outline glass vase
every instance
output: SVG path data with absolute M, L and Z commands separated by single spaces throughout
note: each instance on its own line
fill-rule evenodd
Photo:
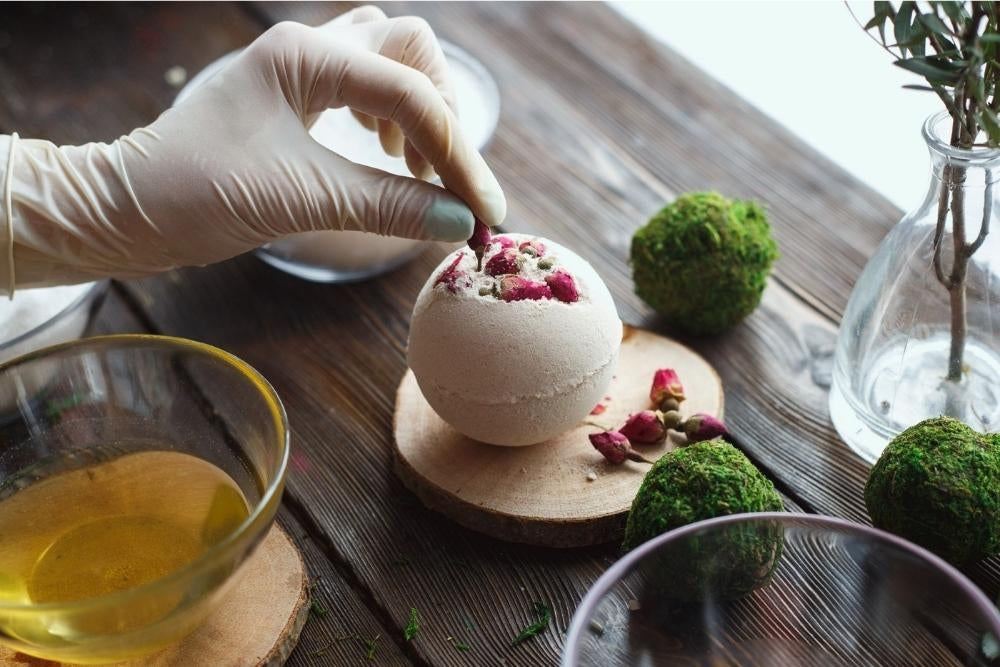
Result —
M 1000 415 L 1000 228 L 997 222 L 1000 188 L 1000 150 L 984 148 L 961 149 L 950 146 L 951 118 L 946 112 L 928 118 L 922 132 L 931 156 L 932 174 L 927 194 L 918 208 L 904 216 L 883 240 L 859 278 L 848 301 L 837 340 L 830 398 L 830 416 L 842 439 L 865 460 L 874 462 L 892 437 L 921 420 L 943 414 L 954 417 L 983 432 L 996 430 Z

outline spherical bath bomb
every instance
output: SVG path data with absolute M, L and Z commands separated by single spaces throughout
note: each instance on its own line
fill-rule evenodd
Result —
M 609 290 L 593 268 L 575 253 L 549 240 L 521 234 L 494 235 L 486 250 L 480 270 L 474 253 L 468 247 L 455 251 L 436 268 L 417 297 L 411 324 L 407 358 L 424 397 L 441 418 L 470 438 L 495 445 L 520 446 L 543 442 L 578 424 L 602 398 L 614 374 L 623 330 Z
M 905 430 L 891 441 L 871 470 L 865 489 L 865 501 L 874 525 L 897 534 L 930 550 L 956 565 L 965 565 L 1000 552 L 1000 447 L 994 438 L 982 435 L 956 419 L 940 417 L 926 420 Z

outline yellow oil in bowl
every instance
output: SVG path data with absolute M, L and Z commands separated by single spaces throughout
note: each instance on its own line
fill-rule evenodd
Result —
M 143 451 L 41 480 L 0 502 L 0 633 L 13 640 L 19 650 L 46 658 L 89 662 L 88 644 L 99 642 L 105 646 L 112 635 L 122 638 L 115 660 L 142 654 L 177 640 L 191 629 L 189 609 L 200 602 L 199 593 L 216 585 L 229 571 L 215 573 L 217 577 L 176 586 L 163 586 L 155 594 L 129 597 L 128 591 L 152 583 L 182 569 L 233 533 L 249 516 L 248 504 L 235 481 L 214 464 L 189 454 L 173 451 Z M 125 595 L 120 604 L 94 605 L 84 610 L 74 603 L 116 594 Z

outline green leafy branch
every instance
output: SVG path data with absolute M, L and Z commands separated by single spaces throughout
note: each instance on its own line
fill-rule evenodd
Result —
M 954 147 L 967 150 L 981 147 L 1000 148 L 1000 59 L 999 2 L 900 2 L 898 9 L 890 1 L 873 2 L 873 17 L 861 26 L 868 35 L 893 56 L 895 65 L 923 77 L 927 85 L 909 85 L 905 87 L 933 91 L 942 101 L 952 120 L 949 144 Z M 949 293 L 951 317 L 951 347 L 948 364 L 947 380 L 960 383 L 964 370 L 963 356 L 967 335 L 966 308 L 967 271 L 969 259 L 980 248 L 989 232 L 993 197 L 992 169 L 986 168 L 984 201 L 979 234 L 969 243 L 966 236 L 965 188 L 968 166 L 959 162 L 943 166 L 938 202 L 937 224 L 933 242 L 933 266 L 936 279 Z M 953 250 L 951 270 L 945 271 L 941 252 L 950 210 Z M 955 414 L 956 410 L 949 402 L 948 413 Z
M 1000 2 L 901 2 L 898 9 L 890 2 L 873 2 L 873 17 L 862 27 L 878 44 L 895 58 L 894 64 L 925 79 L 927 85 L 907 85 L 912 89 L 933 91 L 942 101 L 953 120 L 952 145 L 963 148 L 979 146 L 1000 147 L 1000 85 L 1000 31 L 997 26 L 1000 15 Z M 976 143 L 981 134 L 984 139 Z

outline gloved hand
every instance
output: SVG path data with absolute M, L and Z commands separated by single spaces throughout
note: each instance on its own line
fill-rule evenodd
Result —
M 471 236 L 474 214 L 491 226 L 503 221 L 506 209 L 503 193 L 485 162 L 463 135 L 455 117 L 443 53 L 427 23 L 412 17 L 387 19 L 379 9 L 362 6 L 317 29 L 290 22 L 274 26 L 178 106 L 165 112 L 153 123 L 109 144 L 58 147 L 47 141 L 0 137 L 0 180 L 9 190 L 9 207 L 0 199 L 0 293 L 12 293 L 14 287 L 88 280 L 103 276 L 129 277 L 223 260 L 293 232 L 347 228 L 420 239 L 463 240 Z M 368 128 L 378 130 L 384 148 L 393 155 L 403 153 L 412 172 L 426 179 L 435 170 L 445 187 L 356 165 L 314 142 L 306 129 L 324 109 L 347 105 Z

